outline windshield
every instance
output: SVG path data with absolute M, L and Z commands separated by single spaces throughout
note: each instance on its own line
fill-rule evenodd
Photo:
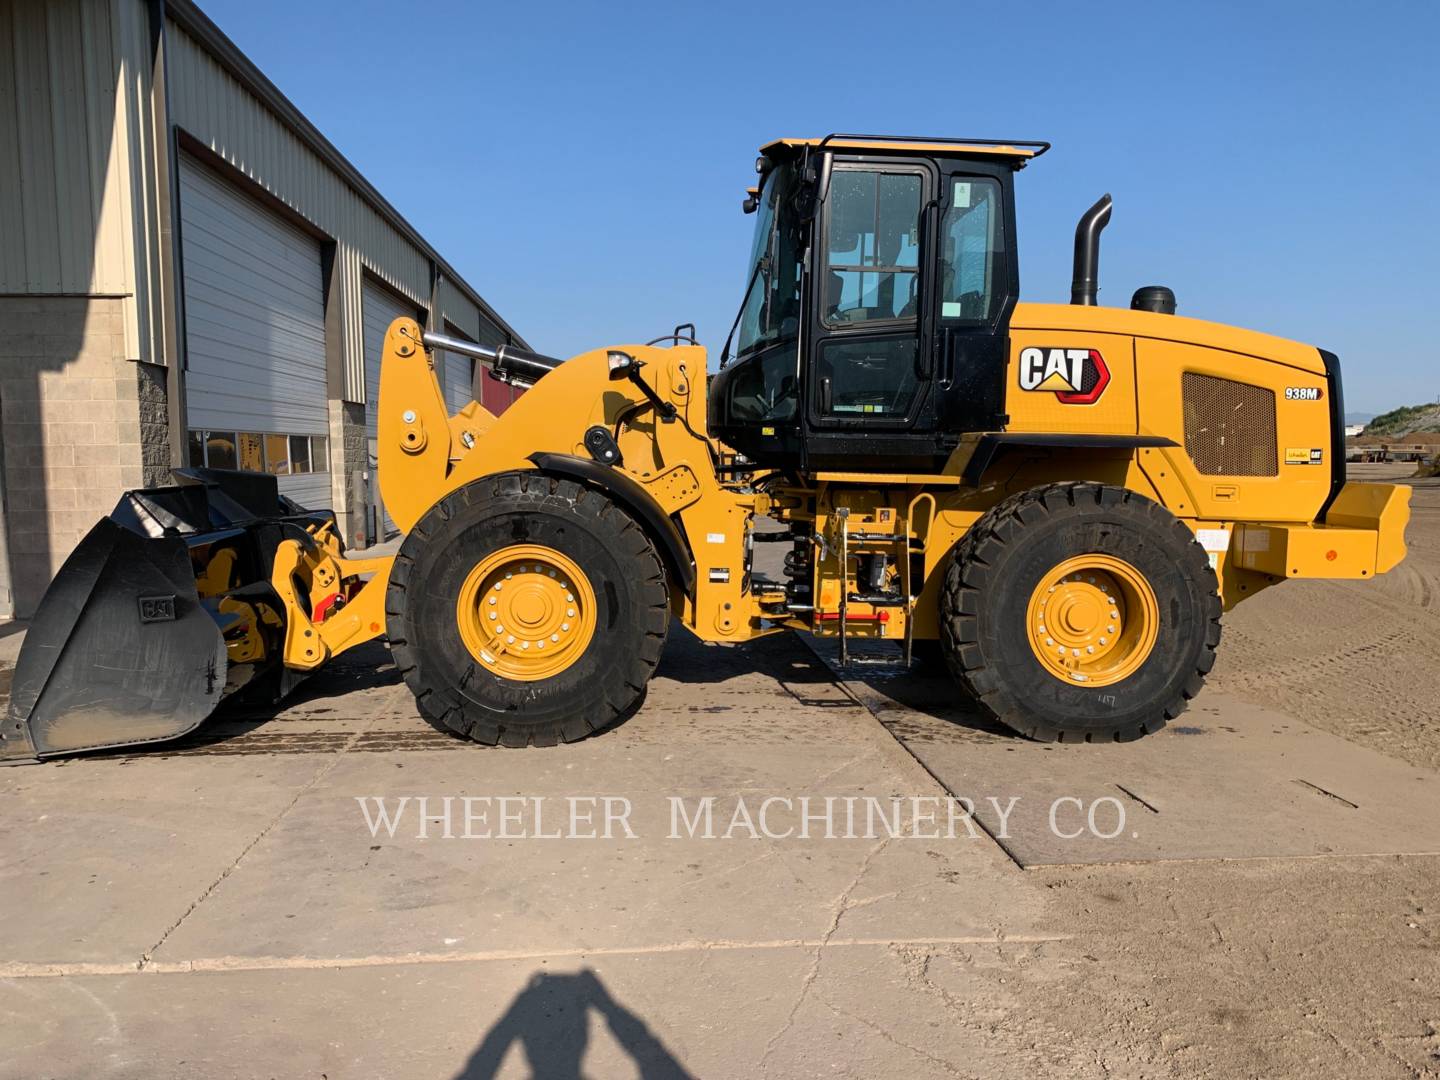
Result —
M 777 166 L 768 174 L 761 191 L 750 261 L 747 267 L 747 292 L 742 304 L 736 355 L 741 356 L 754 349 L 797 336 L 800 311 L 800 266 L 799 217 L 793 206 L 797 171 L 792 163 Z

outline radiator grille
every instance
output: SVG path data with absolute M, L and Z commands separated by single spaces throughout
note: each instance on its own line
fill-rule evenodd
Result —
M 1210 475 L 1243 476 L 1273 476 L 1278 474 L 1276 436 L 1276 407 L 1274 391 L 1262 387 L 1196 373 L 1183 373 L 1182 384 L 1186 451 L 1200 473 Z

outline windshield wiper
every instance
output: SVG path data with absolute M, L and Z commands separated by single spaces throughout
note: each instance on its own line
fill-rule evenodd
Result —
M 759 258 L 748 282 L 736 317 L 728 334 L 723 347 L 719 365 L 721 369 L 725 367 L 729 357 L 729 350 L 736 331 L 743 318 L 749 298 L 763 270 L 766 283 L 768 288 L 770 272 L 770 257 L 768 253 Z

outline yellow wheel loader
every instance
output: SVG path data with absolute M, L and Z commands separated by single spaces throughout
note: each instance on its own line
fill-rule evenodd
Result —
M 12 759 L 174 738 L 248 683 L 278 695 L 337 653 L 383 634 L 426 719 L 482 743 L 524 747 L 573 740 L 621 721 L 640 702 L 674 619 L 707 642 L 739 642 L 793 628 L 838 641 L 842 659 L 938 653 L 964 691 L 1019 733 L 1044 740 L 1128 740 L 1159 729 L 1197 694 L 1216 656 L 1222 611 L 1286 577 L 1371 578 L 1403 559 L 1409 488 L 1346 482 L 1339 361 L 1331 352 L 1176 314 L 1170 289 L 1144 286 L 1126 308 L 1096 306 L 1099 236 L 1112 211 L 1106 195 L 1079 220 L 1070 305 L 1020 303 L 1013 179 L 1048 143 L 837 135 L 765 145 L 744 206 L 757 220 L 741 307 L 715 372 L 687 326 L 646 345 L 602 348 L 565 360 L 444 338 L 401 318 L 386 334 L 378 402 L 379 478 L 386 509 L 406 535 L 393 559 L 347 559 L 328 519 L 283 504 L 264 477 L 191 471 L 173 488 L 129 493 L 58 574 L 23 647 L 1 750 Z M 433 369 L 438 348 L 475 356 L 496 378 L 531 388 L 500 418 L 473 402 L 451 416 Z M 755 544 L 784 544 L 784 575 L 771 581 L 756 573 Z

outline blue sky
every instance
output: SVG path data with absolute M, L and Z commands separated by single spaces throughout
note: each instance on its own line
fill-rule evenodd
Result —
M 1067 300 L 1074 219 L 1103 191 L 1117 203 L 1103 246 L 1100 302 L 1123 306 L 1138 284 L 1170 284 L 1183 314 L 1251 327 L 1331 348 L 1345 361 L 1347 408 L 1369 412 L 1440 397 L 1440 89 L 1432 54 L 1440 35 L 1440 3 L 1416 2 L 911 4 L 900 2 L 797 4 L 578 3 L 500 4 L 201 0 L 203 8 L 537 350 L 564 355 L 605 344 L 646 340 L 688 320 L 717 352 L 741 298 L 751 219 L 738 208 L 759 145 L 776 135 L 820 135 L 834 130 L 1049 139 L 1056 148 L 1017 178 L 1023 299 Z

